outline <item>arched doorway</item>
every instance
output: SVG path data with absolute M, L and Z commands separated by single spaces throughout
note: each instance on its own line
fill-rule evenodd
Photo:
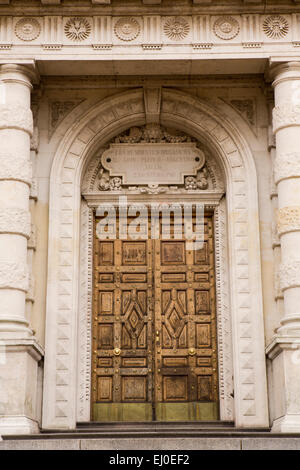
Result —
M 85 254 L 93 251 L 92 213 L 85 204 L 81 205 L 81 182 L 89 161 L 96 152 L 114 137 L 133 126 L 142 126 L 154 115 L 159 116 L 161 125 L 182 131 L 194 137 L 210 150 L 217 160 L 225 178 L 226 196 L 215 210 L 219 215 L 217 224 L 220 236 L 215 246 L 220 263 L 216 262 L 216 298 L 220 312 L 218 319 L 223 336 L 219 336 L 219 370 L 222 361 L 224 374 L 219 377 L 220 419 L 234 419 L 237 427 L 267 426 L 266 386 L 262 304 L 260 277 L 260 256 L 256 178 L 256 172 L 251 152 L 243 135 L 214 107 L 182 92 L 162 88 L 158 106 L 149 106 L 147 93 L 141 88 L 108 98 L 93 106 L 66 134 L 58 147 L 51 171 L 50 194 L 49 257 L 46 336 L 46 350 L 43 422 L 43 428 L 75 428 L 78 421 L 88 421 L 90 417 L 91 393 L 91 357 L 92 343 L 91 310 L 92 268 Z M 230 342 L 233 352 L 232 358 L 227 346 Z M 234 401 L 232 397 L 232 375 L 234 383 Z M 228 263 L 226 266 L 226 248 L 228 248 Z M 227 329 L 228 320 L 233 334 Z M 86 248 L 80 252 L 80 245 Z M 229 291 L 223 289 L 227 284 Z
M 219 377 L 224 380 L 223 360 L 218 368 L 218 336 L 221 349 L 231 350 L 231 323 L 221 315 L 221 305 L 216 306 L 216 260 L 219 269 L 221 262 L 216 246 L 220 239 L 218 206 L 225 194 L 222 171 L 213 157 L 196 139 L 180 131 L 153 123 L 128 129 L 97 152 L 88 164 L 83 180 L 83 209 L 91 212 L 88 232 L 93 232 L 93 254 L 86 251 L 86 241 L 82 243 L 82 259 L 87 258 L 92 269 L 93 287 L 91 315 L 92 330 L 91 375 L 91 420 L 96 421 L 181 421 L 195 420 L 206 421 L 219 419 Z M 218 286 L 219 299 L 228 296 L 228 286 Z M 232 372 L 225 377 L 229 389 Z M 87 276 L 85 272 L 81 279 L 81 286 Z M 226 322 L 227 337 L 222 334 Z

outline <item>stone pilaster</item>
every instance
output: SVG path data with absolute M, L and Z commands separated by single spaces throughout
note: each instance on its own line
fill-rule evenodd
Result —
M 281 264 L 279 268 L 280 287 L 283 293 L 284 301 L 284 311 L 272 345 L 268 349 L 268 353 L 273 362 L 274 379 L 278 381 L 276 388 L 278 392 L 277 398 L 280 403 L 277 407 L 279 411 L 273 425 L 273 431 L 292 432 L 300 432 L 300 362 L 297 350 L 300 345 L 300 150 L 300 62 L 291 62 L 275 67 L 272 72 L 274 79 L 275 106 L 273 112 L 273 128 L 276 139 L 276 158 L 274 164 L 274 180 L 277 188 L 278 198 L 277 230 L 281 247 Z
M 37 424 L 35 420 L 36 408 L 36 385 L 37 363 L 41 358 L 41 351 L 34 338 L 25 311 L 25 301 L 29 286 L 29 277 L 27 259 L 27 244 L 31 234 L 31 223 L 29 205 L 30 186 L 32 179 L 30 157 L 30 140 L 33 133 L 33 123 L 30 105 L 31 89 L 31 71 L 25 67 L 16 65 L 1 65 L 0 70 L 0 227 L 0 336 L 1 348 L 0 381 L 0 433 L 22 433 L 37 430 Z

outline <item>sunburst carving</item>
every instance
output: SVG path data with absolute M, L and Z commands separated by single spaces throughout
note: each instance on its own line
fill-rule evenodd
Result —
M 274 16 L 270 16 L 265 19 L 263 23 L 263 29 L 266 36 L 272 39 L 279 39 L 285 37 L 287 34 L 289 29 L 289 25 L 287 19 L 280 15 L 276 15 Z
M 167 19 L 164 25 L 164 32 L 166 36 L 170 39 L 174 41 L 179 41 L 184 39 L 188 34 L 190 30 L 190 26 L 186 19 L 182 17 L 174 17 L 176 18 L 171 18 Z

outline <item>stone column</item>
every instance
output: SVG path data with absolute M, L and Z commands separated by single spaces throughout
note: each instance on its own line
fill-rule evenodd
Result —
M 273 424 L 273 431 L 290 432 L 300 432 L 300 356 L 298 348 L 300 347 L 300 62 L 290 62 L 275 67 L 272 71 L 274 79 L 275 107 L 273 111 L 273 129 L 276 136 L 276 157 L 274 165 L 274 178 L 278 193 L 278 216 L 277 227 L 281 248 L 281 263 L 279 271 L 280 284 L 284 298 L 284 313 L 276 332 L 273 344 L 269 349 L 269 356 L 273 362 L 273 369 L 274 387 L 277 391 L 277 415 Z
M 0 70 L 0 338 L 1 350 L 0 377 L 0 434 L 32 432 L 38 429 L 35 419 L 36 407 L 36 385 L 37 363 L 41 358 L 41 352 L 33 337 L 25 311 L 25 300 L 28 287 L 27 244 L 31 231 L 31 226 L 29 206 L 29 198 L 31 181 L 30 146 L 30 139 L 33 131 L 32 114 L 30 107 L 31 85 L 31 71 L 25 67 L 16 65 L 1 65 Z

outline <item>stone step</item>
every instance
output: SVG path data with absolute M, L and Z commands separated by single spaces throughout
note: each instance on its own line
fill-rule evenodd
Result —
M 49 436 L 40 435 L 40 438 L 20 438 L 3 436 L 4 440 L 0 442 L 0 451 L 3 450 L 107 450 L 115 451 L 130 450 L 140 451 L 149 450 L 154 451 L 179 450 L 179 451 L 200 450 L 300 450 L 300 434 L 296 437 L 280 436 L 274 436 L 269 433 L 266 437 L 254 437 L 250 434 L 244 433 L 243 437 L 232 437 L 228 436 L 216 437 L 215 436 L 186 438 L 179 437 L 155 438 L 144 437 L 132 438 L 125 437 L 121 438 L 100 437 L 90 438 L 75 437 L 66 439 L 61 434 Z

